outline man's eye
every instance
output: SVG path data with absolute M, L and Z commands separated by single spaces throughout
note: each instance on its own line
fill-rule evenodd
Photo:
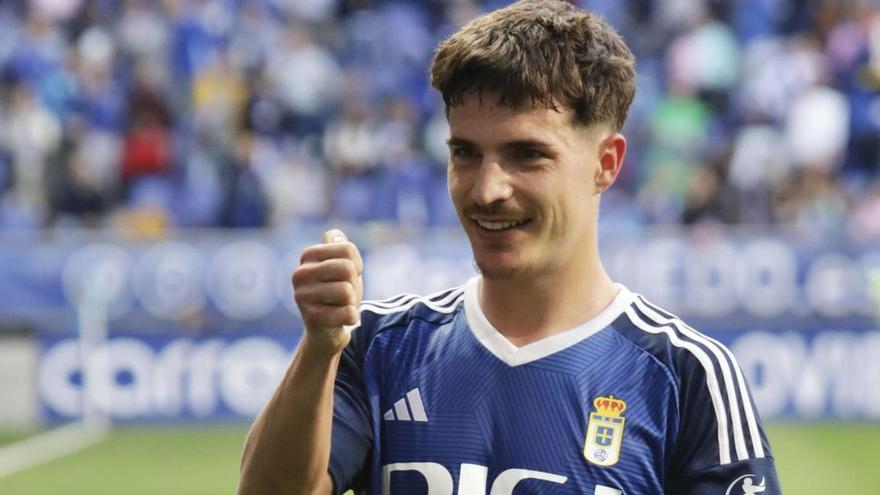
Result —
M 540 151 L 535 149 L 525 148 L 516 151 L 515 155 L 517 159 L 524 160 L 536 160 L 544 157 L 544 154 Z
M 454 157 L 465 158 L 472 158 L 478 155 L 474 150 L 470 148 L 460 147 L 456 147 L 451 150 L 451 152 Z

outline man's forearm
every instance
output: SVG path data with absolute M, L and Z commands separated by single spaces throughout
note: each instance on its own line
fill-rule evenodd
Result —
M 255 494 L 265 495 L 280 494 L 328 494 L 333 490 L 328 470 L 331 436 L 334 381 L 339 360 L 339 353 L 329 356 L 304 336 L 293 360 L 276 392 L 253 424 L 245 442 L 238 495 Z
M 291 279 L 297 304 L 303 319 L 304 332 L 298 350 L 279 387 L 253 425 L 245 444 L 241 468 L 240 495 L 270 495 L 281 494 L 328 495 L 333 489 L 328 469 L 330 455 L 334 383 L 341 353 L 352 337 L 345 326 L 357 324 L 359 317 L 358 307 L 362 297 L 362 259 L 356 246 L 349 242 L 342 231 L 331 229 L 322 235 L 322 242 L 305 249 Z

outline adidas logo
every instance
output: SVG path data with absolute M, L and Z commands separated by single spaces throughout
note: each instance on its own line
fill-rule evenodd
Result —
M 406 393 L 406 396 L 397 401 L 392 408 L 386 411 L 383 416 L 383 419 L 389 421 L 406 421 L 427 422 L 428 420 L 418 387 Z

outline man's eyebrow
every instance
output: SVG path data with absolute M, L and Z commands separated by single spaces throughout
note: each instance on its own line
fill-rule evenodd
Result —
M 469 146 L 473 147 L 476 146 L 474 142 L 463 138 L 453 136 L 446 140 L 448 146 Z
M 506 149 L 515 149 L 532 148 L 549 149 L 553 147 L 550 144 L 540 140 L 530 139 L 522 139 L 503 143 L 502 147 Z M 477 147 L 476 143 L 467 139 L 452 136 L 446 141 L 449 146 L 462 146 Z
M 502 147 L 506 149 L 521 149 L 530 148 L 549 149 L 553 147 L 548 143 L 543 141 L 532 139 L 522 139 L 509 142 L 503 144 Z

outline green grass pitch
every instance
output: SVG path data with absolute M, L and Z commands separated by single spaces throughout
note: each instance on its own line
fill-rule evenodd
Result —
M 200 495 L 233 494 L 236 486 L 241 445 L 246 431 L 244 427 L 182 427 L 164 427 L 118 428 L 104 441 L 74 454 L 27 470 L 0 480 L 0 495 Z M 785 493 L 792 495 L 824 495 L 829 494 L 874 495 L 880 492 L 880 424 L 772 424 L 768 429 Z M 0 443 L 14 441 L 20 434 L 0 433 Z

